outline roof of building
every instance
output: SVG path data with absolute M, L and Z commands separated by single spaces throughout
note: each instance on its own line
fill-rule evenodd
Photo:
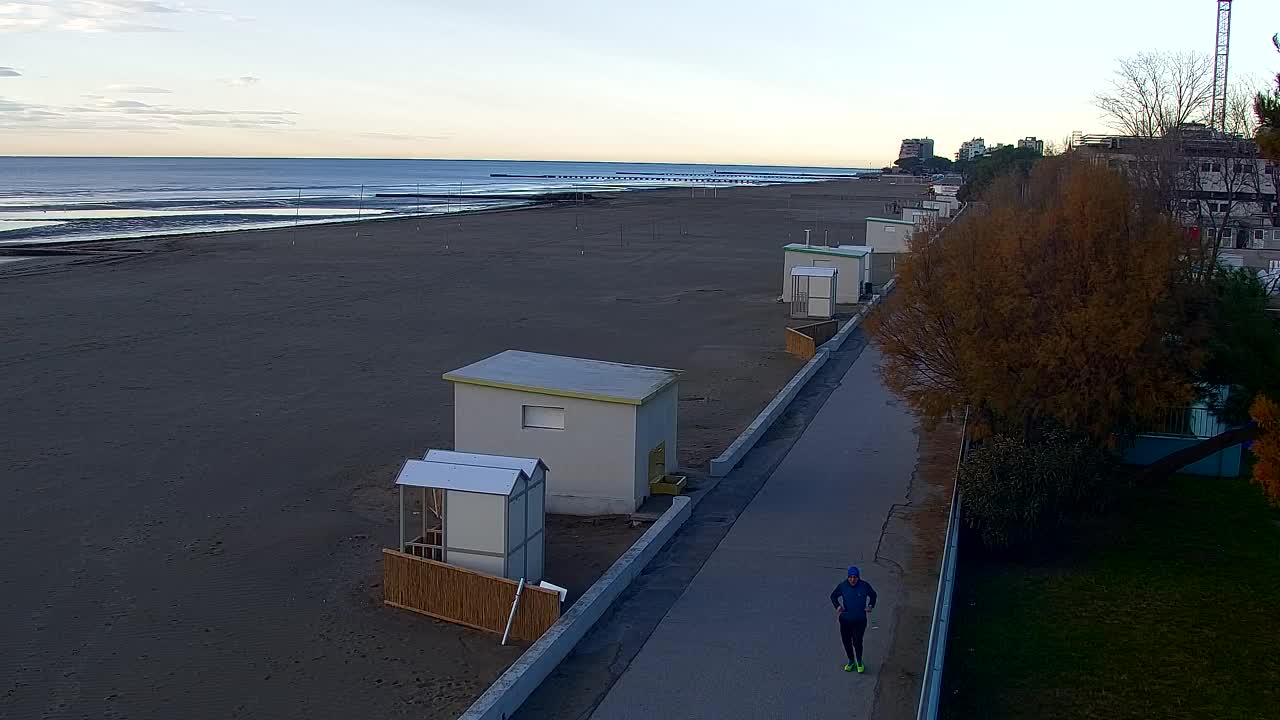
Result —
M 899 219 L 895 219 L 874 217 L 867 217 L 866 220 L 869 221 L 881 222 L 894 224 L 913 225 L 916 223 Z
M 532 479 L 539 465 L 545 470 L 549 469 L 542 460 L 535 458 L 527 458 L 433 449 L 427 452 L 423 459 L 428 462 L 450 463 L 460 465 L 520 470 Z
M 864 246 L 841 246 L 837 247 L 805 245 L 798 243 L 792 243 L 784 246 L 784 250 L 788 251 L 805 253 L 859 258 L 871 253 L 871 249 Z
M 634 405 L 641 405 L 678 380 L 679 371 L 674 370 L 512 350 L 508 350 L 443 375 L 447 381 L 549 395 Z
M 430 462 L 410 459 L 406 461 L 395 482 L 396 485 L 510 496 L 517 482 L 526 476 L 522 470 L 506 468 L 488 467 L 442 462 Z
M 829 277 L 837 276 L 837 268 L 831 267 L 798 266 L 791 269 L 791 276 Z

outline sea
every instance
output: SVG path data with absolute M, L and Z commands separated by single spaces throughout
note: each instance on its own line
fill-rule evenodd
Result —
M 663 187 L 705 188 L 843 179 L 874 171 L 854 168 L 594 162 L 459 160 L 43 157 L 0 157 L 0 245 L 56 243 L 291 226 L 401 215 L 427 215 L 528 205 L 547 193 L 576 192 L 599 194 Z

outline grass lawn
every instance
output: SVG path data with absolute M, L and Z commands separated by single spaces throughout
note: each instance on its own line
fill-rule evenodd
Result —
M 973 541 L 961 544 L 960 569 L 944 682 L 943 717 L 956 720 L 979 718 L 1139 718 L 1238 719 L 1280 718 L 1280 513 L 1268 507 L 1260 490 L 1245 480 L 1180 477 L 1163 486 L 1132 491 L 1109 516 L 1072 532 L 1054 559 L 1033 561 L 984 556 Z

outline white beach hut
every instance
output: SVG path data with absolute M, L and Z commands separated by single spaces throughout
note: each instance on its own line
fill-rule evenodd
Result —
M 909 252 L 909 241 L 915 229 L 915 224 L 909 221 L 899 219 L 868 217 L 866 221 L 866 244 L 872 248 L 878 253 L 904 253 Z
M 928 207 L 907 207 L 902 209 L 902 220 L 910 222 L 917 225 L 926 225 L 935 222 L 939 216 L 939 209 Z
M 543 573 L 546 466 L 536 459 L 431 450 L 423 461 L 407 460 L 396 480 L 400 495 L 400 551 L 501 577 L 539 583 Z
M 790 288 L 791 296 L 789 300 L 791 318 L 818 319 L 826 320 L 834 317 L 836 310 L 837 278 L 838 271 L 835 267 L 800 266 L 792 268 Z
M 443 375 L 454 384 L 455 448 L 460 451 L 539 457 L 556 469 L 547 481 L 547 507 L 550 512 L 580 515 L 624 514 L 634 512 L 649 494 L 651 481 L 663 479 L 677 468 L 678 371 L 651 367 L 509 350 Z
M 782 298 L 786 301 L 792 300 L 792 270 L 798 267 L 828 267 L 837 269 L 839 276 L 837 287 L 836 302 L 842 304 L 851 304 L 859 302 L 863 283 L 870 281 L 870 272 L 873 249 L 866 246 L 844 245 L 834 247 L 805 245 L 800 243 L 784 245 L 784 266 Z

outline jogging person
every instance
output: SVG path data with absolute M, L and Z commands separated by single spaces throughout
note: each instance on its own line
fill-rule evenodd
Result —
M 840 630 L 841 640 L 849 662 L 842 668 L 847 672 L 864 672 L 863 655 L 863 637 L 868 624 L 867 615 L 875 606 L 877 601 L 877 594 L 870 584 L 860 579 L 859 569 L 852 565 L 848 570 L 846 581 L 839 583 L 832 592 L 830 598 L 836 612 Z

